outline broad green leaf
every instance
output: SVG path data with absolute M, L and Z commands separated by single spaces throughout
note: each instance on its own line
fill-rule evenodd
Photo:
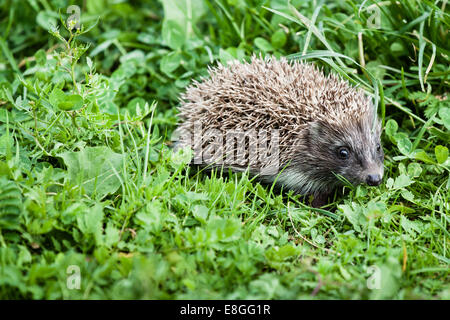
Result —
M 42 49 L 41 49 L 37 51 L 34 56 L 35 56 L 37 64 L 42 65 L 44 65 L 45 64 L 47 59 L 46 54 L 46 52 Z
M 385 131 L 388 136 L 392 137 L 396 134 L 398 129 L 398 125 L 396 121 L 392 119 L 389 119 L 386 123 L 385 127 Z
M 256 47 L 257 47 L 263 51 L 264 52 L 269 52 L 274 50 L 274 49 L 270 43 L 265 39 L 260 37 L 256 37 L 254 41 Z
M 389 190 L 390 189 L 392 188 L 394 183 L 394 179 L 390 177 L 389 177 L 386 182 L 386 186 Z
M 267 250 L 266 252 L 266 256 L 269 260 L 274 261 L 282 261 L 289 258 L 294 257 L 298 255 L 300 251 L 299 248 L 295 247 L 291 244 L 287 244 L 278 248 L 277 247 L 273 247 Z
M 64 111 L 70 111 L 77 110 L 83 107 L 84 102 L 82 97 L 80 95 L 74 94 L 72 95 L 66 95 L 64 99 L 57 104 L 58 108 Z
M 214 217 L 210 218 L 206 227 L 207 232 L 210 236 L 212 241 L 216 241 L 227 242 L 235 241 L 239 239 L 241 234 L 241 222 L 238 218 L 224 217 Z
M 408 166 L 407 171 L 409 176 L 414 177 L 419 177 L 422 172 L 422 168 L 419 163 L 410 163 Z
M 55 87 L 52 91 L 49 96 L 49 100 L 52 105 L 56 107 L 58 107 L 59 103 L 64 101 L 65 97 L 66 99 L 66 94 L 60 89 L 57 87 Z
M 360 232 L 362 229 L 361 227 L 365 226 L 367 223 L 367 219 L 363 212 L 362 208 L 359 204 L 352 203 L 352 205 L 339 205 L 338 208 L 342 211 L 344 215 L 353 226 L 353 227 L 356 231 Z
M 176 50 L 180 49 L 184 44 L 187 38 L 185 30 L 178 22 L 170 20 L 163 22 L 162 33 L 163 38 L 166 43 L 171 49 Z
M 396 137 L 397 145 L 398 148 L 401 153 L 405 155 L 409 155 L 411 152 L 412 148 L 412 144 L 410 140 L 406 137 L 402 136 L 398 137 Z
M 400 189 L 406 187 L 410 185 L 415 182 L 406 174 L 401 174 L 395 179 L 394 186 L 393 184 L 394 189 Z
M 195 218 L 202 223 L 206 223 L 207 217 L 208 217 L 208 213 L 209 211 L 207 207 L 202 205 L 195 205 L 192 211 Z
M 271 35 L 271 43 L 273 47 L 278 49 L 283 47 L 285 44 L 287 40 L 287 37 L 285 32 L 281 28 Z
M 106 40 L 97 45 L 90 53 L 89 55 L 90 57 L 94 57 L 95 56 L 101 52 L 106 51 L 106 49 L 114 43 L 115 42 L 111 39 L 107 39 L 109 40 Z
M 83 107 L 84 102 L 81 96 L 76 94 L 68 95 L 63 91 L 56 86 L 52 91 L 49 96 L 49 100 L 52 105 L 59 108 L 60 110 L 67 111 L 77 110 Z
M 162 2 L 164 10 L 164 17 L 162 29 L 162 37 L 165 43 L 174 50 L 180 49 L 185 43 L 187 39 L 193 37 L 194 33 L 194 26 L 197 22 L 206 12 L 206 4 L 201 0 L 163 0 Z
M 80 185 L 88 195 L 97 194 L 99 197 L 116 192 L 121 184 L 118 175 L 122 175 L 122 167 L 123 155 L 115 153 L 108 147 L 102 146 L 100 147 L 88 147 L 80 151 L 74 152 L 67 152 L 57 155 L 63 159 L 68 171 L 68 178 L 73 185 Z
M 447 147 L 441 145 L 437 145 L 435 148 L 435 154 L 437 161 L 439 164 L 443 164 L 447 159 L 449 154 L 449 151 Z
M 415 154 L 415 159 L 420 160 L 426 163 L 431 164 L 435 164 L 435 161 L 429 156 L 428 155 L 425 151 L 420 151 Z
M 85 235 L 89 235 L 93 236 L 97 244 L 102 244 L 103 241 L 102 236 L 102 223 L 104 215 L 103 210 L 103 206 L 99 204 L 95 204 L 92 208 L 85 210 L 77 216 L 77 222 L 79 230 Z
M 378 60 L 372 60 L 367 63 L 365 67 L 367 70 L 377 78 L 381 80 L 383 79 L 385 74 L 386 74 L 386 69 L 385 69 L 379 66 L 383 64 Z
M 404 199 L 412 202 L 414 200 L 414 196 L 413 193 L 408 190 L 407 191 L 406 189 L 401 191 L 401 194 Z
M 131 116 L 133 116 L 142 114 L 142 110 L 144 110 L 146 105 L 146 100 L 140 97 L 136 97 L 128 102 L 126 109 L 128 110 Z
M 164 56 L 161 60 L 160 68 L 162 72 L 163 72 L 170 75 L 173 71 L 177 69 L 180 65 L 182 57 L 180 53 L 176 52 L 172 52 L 167 55 Z
M 227 65 L 225 64 L 229 61 L 232 61 L 236 59 L 228 50 L 223 50 L 221 47 L 219 50 L 219 58 L 222 64 Z

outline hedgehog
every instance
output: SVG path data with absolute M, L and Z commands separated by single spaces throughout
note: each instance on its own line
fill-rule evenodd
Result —
M 191 147 L 193 154 L 192 163 L 207 168 L 222 167 L 236 172 L 247 171 L 264 183 L 272 184 L 284 191 L 292 190 L 313 200 L 311 206 L 318 207 L 325 205 L 333 191 L 347 181 L 355 185 L 362 184 L 377 186 L 382 182 L 384 155 L 380 140 L 381 125 L 371 98 L 360 88 L 354 87 L 341 77 L 333 73 L 326 75 L 322 69 L 311 63 L 283 58 L 253 56 L 249 62 L 234 61 L 208 68 L 209 75 L 191 83 L 180 97 L 179 122 L 175 134 L 175 148 Z

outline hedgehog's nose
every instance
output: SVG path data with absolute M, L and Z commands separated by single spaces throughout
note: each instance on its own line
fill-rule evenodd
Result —
M 367 177 L 366 182 L 368 185 L 373 186 L 378 186 L 381 182 L 381 176 L 378 174 L 369 174 Z

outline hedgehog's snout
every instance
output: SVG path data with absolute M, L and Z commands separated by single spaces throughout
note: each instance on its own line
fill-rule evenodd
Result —
M 382 178 L 379 174 L 369 174 L 366 179 L 366 183 L 370 186 L 376 186 L 380 185 Z
M 370 186 L 377 186 L 381 184 L 383 176 L 384 170 L 383 165 L 383 161 L 380 161 L 380 159 L 375 159 L 377 160 L 370 161 L 366 168 L 361 173 L 360 179 L 361 183 L 365 183 Z

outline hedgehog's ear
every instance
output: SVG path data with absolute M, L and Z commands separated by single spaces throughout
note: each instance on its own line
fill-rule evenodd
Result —
M 334 137 L 338 138 L 334 129 L 329 124 L 324 121 L 320 120 L 316 120 L 308 123 L 308 140 L 310 141 L 310 145 L 321 145 L 330 143 L 330 139 Z
M 324 126 L 322 122 L 320 121 L 313 121 L 308 123 L 309 127 L 308 126 L 308 131 L 310 136 L 313 140 L 317 141 L 323 136 L 324 132 Z

